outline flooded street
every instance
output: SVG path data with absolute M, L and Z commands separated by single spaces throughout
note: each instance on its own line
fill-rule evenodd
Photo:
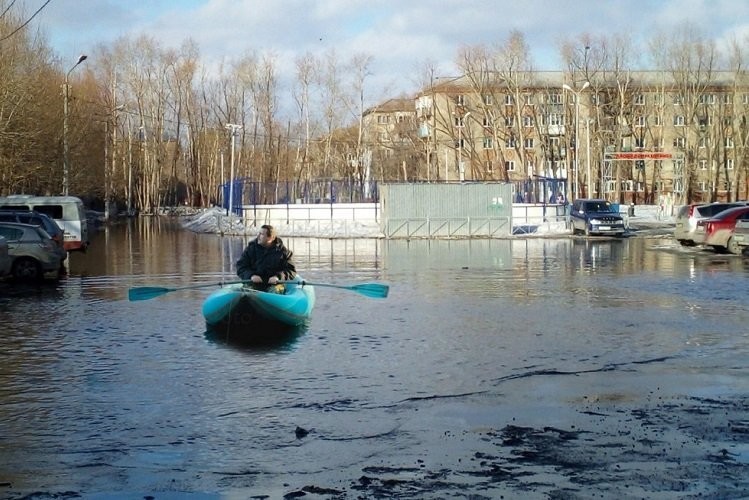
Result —
M 317 287 L 317 304 L 308 328 L 283 344 L 256 350 L 207 335 L 200 308 L 212 287 L 174 292 L 148 301 L 127 302 L 128 287 L 153 286 L 175 287 L 234 280 L 234 264 L 246 242 L 243 238 L 193 234 L 181 230 L 165 219 L 112 226 L 96 235 L 88 253 L 71 255 L 68 277 L 48 286 L 0 285 L 0 497 L 69 498 L 247 498 L 251 496 L 327 498 L 550 498 L 737 497 L 749 495 L 749 312 L 749 258 L 681 248 L 669 236 L 633 237 L 622 240 L 573 238 L 438 241 L 283 239 L 295 253 L 296 267 L 308 281 L 346 285 L 374 281 L 390 284 L 388 299 L 372 299 L 351 291 Z

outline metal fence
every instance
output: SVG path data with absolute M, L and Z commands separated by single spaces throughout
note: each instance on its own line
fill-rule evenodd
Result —
M 248 178 L 242 178 L 219 186 L 221 198 L 221 206 L 227 210 L 231 199 L 233 213 L 239 214 L 242 206 L 253 205 L 338 203 L 356 203 L 379 202 L 378 182 L 373 181 L 361 183 L 351 179 L 320 179 L 312 181 L 290 181 L 264 182 L 254 181 Z

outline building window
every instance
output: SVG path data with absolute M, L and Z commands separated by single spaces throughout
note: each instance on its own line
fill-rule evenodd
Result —
M 505 167 L 506 171 L 510 172 L 514 172 L 515 170 L 515 162 L 512 160 L 507 160 L 509 161 L 505 161 Z
M 523 116 L 523 126 L 527 128 L 531 128 L 534 124 L 534 120 L 532 116 Z
M 707 170 L 708 168 L 708 162 L 706 159 L 703 159 L 699 160 L 699 166 L 700 170 Z
M 483 127 L 488 128 L 492 128 L 492 121 L 490 117 L 486 116 L 484 116 L 482 122 Z
M 464 126 L 464 120 L 462 116 L 454 116 L 454 126 L 460 128 Z
M 731 170 L 735 169 L 734 168 L 734 160 L 732 159 L 727 159 L 726 162 L 726 169 Z
M 638 94 L 634 96 L 634 104 L 637 105 L 644 105 L 645 103 L 645 98 L 644 94 Z
M 487 160 L 485 163 L 485 169 L 487 173 L 493 173 L 493 164 L 492 160 Z
M 702 104 L 714 104 L 715 100 L 715 95 L 713 94 L 701 94 L 699 98 L 699 102 Z
M 673 122 L 674 126 L 684 126 L 685 122 L 684 117 L 683 115 L 674 115 L 674 117 Z
M 533 95 L 531 94 L 524 94 L 523 99 L 524 97 L 524 104 L 530 106 L 534 104 L 533 99 Z
M 639 128 L 645 127 L 647 121 L 645 116 L 637 116 L 635 119 L 635 126 Z
M 732 102 L 732 95 L 730 94 L 722 94 L 721 98 L 721 102 L 724 104 L 731 104 Z
M 674 95 L 673 98 L 673 104 L 676 105 L 681 105 L 683 100 L 681 96 L 679 95 Z
M 662 126 L 662 120 L 660 116 L 659 115 L 655 115 L 653 118 L 653 125 L 658 127 Z
M 653 139 L 653 146 L 655 150 L 659 151 L 663 149 L 663 144 L 664 142 L 662 137 L 657 137 Z
M 599 105 L 600 103 L 600 96 L 597 94 L 591 94 L 590 97 L 590 104 L 595 105 Z
M 483 101 L 484 105 L 489 106 L 491 106 L 493 103 L 493 96 L 490 94 L 484 94 L 483 97 Z
M 673 141 L 673 146 L 677 148 L 684 148 L 685 146 L 685 138 L 683 137 L 675 137 Z
M 549 137 L 548 139 L 550 148 L 553 150 L 557 150 L 559 148 L 560 142 L 560 138 L 558 137 Z
M 706 192 L 710 190 L 710 183 L 706 181 L 700 181 L 696 184 L 698 184 L 698 191 Z
M 727 116 L 723 118 L 723 125 L 727 127 L 729 127 L 732 125 L 733 121 L 733 120 L 732 116 Z
M 483 141 L 483 148 L 486 149 L 492 149 L 493 145 L 493 142 L 492 137 L 484 137 L 482 143 Z
M 729 149 L 734 147 L 734 142 L 732 137 L 726 137 L 724 142 L 725 148 L 727 148 Z
M 708 138 L 704 136 L 703 136 L 699 138 L 698 143 L 698 147 L 703 149 L 707 147 L 708 142 Z
M 547 95 L 547 99 L 549 104 L 561 104 L 562 102 L 562 95 L 557 93 L 553 93 L 555 94 L 549 94 Z
M 388 124 L 390 121 L 390 116 L 388 115 L 378 115 L 377 120 L 378 124 Z
M 559 113 L 550 113 L 548 116 L 548 124 L 552 126 L 557 126 L 564 125 L 564 115 Z
M 505 116 L 505 126 L 508 127 L 513 127 L 514 125 L 514 116 L 512 115 L 508 115 L 510 116 Z
M 645 146 L 645 138 L 643 137 L 635 137 L 635 147 L 638 148 L 644 148 Z
M 524 148 L 527 149 L 532 149 L 534 146 L 534 139 L 532 138 L 525 138 L 524 141 Z
M 742 99 L 742 103 L 746 105 L 747 104 L 749 104 L 749 94 L 743 94 Z
M 505 146 L 508 148 L 515 148 L 517 145 L 517 141 L 514 137 L 510 137 L 506 139 L 506 141 Z
M 507 105 L 513 105 L 514 103 L 514 98 L 513 96 L 508 94 L 504 96 L 504 104 Z
M 663 95 L 659 93 L 653 95 L 653 103 L 656 105 L 662 105 L 663 103 Z

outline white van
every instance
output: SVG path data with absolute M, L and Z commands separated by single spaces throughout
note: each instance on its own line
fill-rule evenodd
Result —
M 0 209 L 32 210 L 46 214 L 56 221 L 64 233 L 64 248 L 68 251 L 85 251 L 89 243 L 88 227 L 83 203 L 79 198 L 71 196 L 43 196 L 21 195 L 0 196 Z

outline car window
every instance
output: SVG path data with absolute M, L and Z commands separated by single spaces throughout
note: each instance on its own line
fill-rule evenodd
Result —
M 34 210 L 47 215 L 54 219 L 63 219 L 63 209 L 62 205 L 35 205 Z
M 734 204 L 724 203 L 720 203 L 718 204 L 713 204 L 704 206 L 699 208 L 700 216 L 707 217 L 711 217 L 727 209 L 732 208 L 738 206 Z
M 586 212 L 611 212 L 610 204 L 603 202 L 587 202 L 586 205 Z
M 9 241 L 16 241 L 21 239 L 23 235 L 24 231 L 22 229 L 14 227 L 6 227 L 0 226 L 0 235 L 7 239 Z

